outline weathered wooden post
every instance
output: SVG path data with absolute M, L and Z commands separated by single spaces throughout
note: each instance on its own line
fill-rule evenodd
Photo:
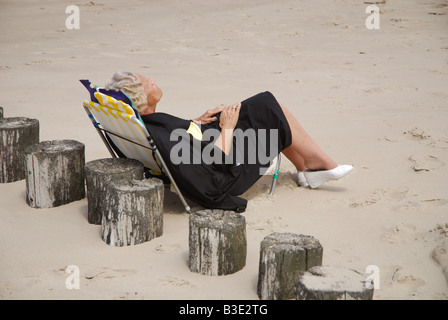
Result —
M 124 180 L 122 181 L 142 180 L 144 173 L 144 166 L 141 162 L 132 159 L 116 158 L 108 158 L 104 159 L 100 159 L 87 162 L 85 166 L 85 171 L 88 205 L 88 223 L 100 225 L 105 207 L 106 187 L 113 181 Z
M 190 214 L 189 221 L 189 267 L 192 272 L 196 272 L 205 275 L 225 275 L 234 273 L 242 269 L 246 263 L 247 248 L 246 231 L 246 222 L 244 216 L 238 214 L 232 211 L 214 210 L 202 210 Z
M 137 180 L 119 180 L 111 181 L 106 189 L 105 208 L 102 219 L 102 239 L 108 244 L 112 246 L 126 246 L 139 244 L 153 239 L 159 237 L 163 234 L 163 210 L 164 188 L 163 182 L 155 177 L 151 179 Z
M 322 264 L 323 254 L 323 249 L 318 240 L 311 236 L 301 235 L 290 233 L 272 233 L 264 238 L 261 243 L 257 292 L 260 299 L 265 300 L 283 300 L 295 298 L 295 286 L 298 276 L 310 268 Z
M 85 198 L 84 166 L 85 164 L 85 147 L 82 143 L 72 140 L 55 140 L 53 141 L 45 141 L 25 148 L 26 187 L 26 201 L 29 206 L 36 208 L 48 208 L 55 207 Z
M 4 116 L 4 112 L 3 107 L 0 107 L 0 118 L 1 120 Z
M 354 270 L 338 266 L 317 266 L 310 269 L 298 278 L 296 285 L 296 300 L 372 300 L 374 291 L 373 284 L 367 281 L 366 277 Z
M 0 183 L 4 183 L 13 182 L 25 179 L 24 154 L 24 149 L 39 142 L 39 121 L 35 119 L 31 119 L 22 117 L 4 118 L 0 117 Z

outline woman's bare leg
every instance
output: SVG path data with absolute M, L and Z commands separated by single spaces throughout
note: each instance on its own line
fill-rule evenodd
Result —
M 289 110 L 281 104 L 280 105 L 285 115 L 291 130 L 292 138 L 292 144 L 287 148 L 282 151 L 282 152 L 296 167 L 300 172 L 306 169 L 318 170 L 321 169 L 326 170 L 330 170 L 335 168 L 339 165 L 327 155 L 308 134 Z
M 282 151 L 283 154 L 294 164 L 298 171 L 303 171 L 308 168 L 307 167 L 305 164 L 305 161 L 302 156 L 298 153 L 290 146 Z

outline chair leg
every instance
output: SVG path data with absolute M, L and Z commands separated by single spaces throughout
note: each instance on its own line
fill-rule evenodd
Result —
M 169 178 L 175 190 L 179 197 L 187 212 L 187 213 L 192 214 L 190 206 L 188 205 L 185 199 L 182 194 L 177 185 L 165 163 L 158 149 L 156 148 L 154 151 L 156 156 L 162 165 L 163 171 L 164 169 Z
M 278 154 L 277 159 L 277 161 L 274 174 L 270 192 L 269 195 L 273 195 L 274 193 L 274 191 L 278 177 L 279 170 L 280 166 L 281 158 L 281 154 Z

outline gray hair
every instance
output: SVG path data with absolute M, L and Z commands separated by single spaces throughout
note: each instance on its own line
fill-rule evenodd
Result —
M 130 72 L 124 71 L 117 71 L 109 82 L 104 86 L 108 90 L 112 90 L 121 91 L 128 95 L 134 104 L 135 107 L 139 113 L 143 112 L 147 107 L 147 98 L 142 84 L 136 74 Z

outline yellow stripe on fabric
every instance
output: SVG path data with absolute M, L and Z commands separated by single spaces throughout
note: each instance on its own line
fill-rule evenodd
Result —
M 114 103 L 115 99 L 105 95 L 98 94 L 97 98 L 101 97 L 100 101 L 104 106 L 105 109 L 101 110 L 108 115 L 112 115 L 108 119 L 108 124 L 112 127 L 114 132 L 118 133 L 126 137 L 126 138 L 130 138 L 134 134 L 129 134 L 129 126 L 122 123 L 121 120 L 127 122 L 128 120 L 120 115 L 124 113 L 120 108 L 117 103 Z M 134 153 L 130 147 L 130 143 L 126 143 L 122 138 L 113 138 L 114 142 L 118 144 L 118 148 L 125 154 L 130 155 L 134 155 Z M 114 111 L 116 111 L 119 115 L 118 117 Z M 104 98 L 107 98 L 107 102 L 106 102 Z
M 127 157 L 132 158 L 133 158 L 133 156 L 129 156 L 133 154 L 131 147 L 131 143 L 124 140 L 122 138 L 111 135 L 110 137 L 112 138 L 114 142 L 117 146 L 120 151 L 124 153 Z M 113 129 L 113 131 L 129 139 L 129 135 L 122 131 L 120 127 L 120 123 L 111 123 L 111 125 Z
M 113 111 L 119 108 L 115 105 L 114 104 L 112 98 L 110 96 L 106 96 L 107 100 L 107 107 L 110 109 L 108 110 L 111 115 L 116 119 L 118 119 L 118 118 L 114 113 Z M 125 118 L 124 120 L 126 121 Z
M 105 96 L 109 99 L 107 100 L 109 107 L 110 107 L 117 112 L 110 112 L 114 117 L 118 116 L 126 122 L 129 120 L 130 116 L 130 114 L 128 114 L 128 109 L 127 111 L 125 107 L 124 109 L 124 105 L 120 100 L 120 102 L 112 98 L 113 97 Z M 123 115 L 124 113 L 124 117 Z
M 122 101 L 116 99 L 110 96 L 103 94 L 99 92 L 95 92 L 95 97 L 99 100 L 102 105 L 109 107 L 116 111 L 116 113 L 114 112 L 110 112 L 114 117 L 118 116 L 122 118 L 126 121 L 130 119 L 130 117 L 135 115 L 134 109 L 133 109 L 128 105 Z
M 132 122 L 130 122 L 129 129 L 131 131 L 131 135 L 133 138 L 133 140 L 140 144 L 145 145 L 147 145 L 146 140 L 146 139 L 142 133 L 136 125 Z M 141 149 L 143 148 L 135 144 L 132 144 L 132 148 L 133 155 L 135 158 L 143 160 L 144 158 L 146 161 L 146 155 L 144 150 Z
M 95 106 L 96 112 L 99 121 L 105 129 L 108 129 L 128 139 L 145 146 L 149 147 L 146 134 L 141 126 L 141 122 L 137 118 L 133 109 L 126 104 L 109 96 L 96 92 L 95 96 L 101 104 Z M 152 151 L 110 134 L 110 137 L 118 148 L 126 157 L 138 160 L 142 162 L 147 168 L 159 170 Z
M 124 103 L 113 98 L 109 96 L 97 92 L 96 91 L 95 96 L 100 102 L 100 104 L 104 107 L 110 108 L 111 110 L 108 110 L 108 115 L 112 115 L 114 117 L 118 116 L 124 120 L 126 121 L 130 118 L 126 115 L 128 114 L 128 110 L 122 106 L 126 105 Z M 115 114 L 112 110 L 114 110 L 118 111 Z M 125 116 L 123 117 L 122 115 L 124 112 Z
M 88 101 L 84 101 L 83 104 L 84 107 L 87 107 L 91 112 L 92 110 L 92 106 L 90 104 L 91 100 L 90 102 Z
M 100 111 L 98 107 L 99 105 L 96 103 L 92 101 L 88 101 L 86 99 L 83 103 L 84 106 L 88 107 L 91 111 L 95 112 L 99 112 Z
M 103 95 L 98 94 L 96 96 L 98 100 L 102 103 L 101 109 L 107 117 L 103 117 L 102 126 L 107 129 L 109 129 L 114 132 L 122 135 L 129 138 L 129 134 L 125 131 L 128 131 L 123 128 L 120 118 L 124 120 L 122 117 L 118 118 L 113 114 L 113 110 L 108 103 L 104 103 Z M 129 148 L 129 143 L 124 143 L 123 139 L 110 135 L 110 137 L 121 151 L 125 154 L 131 154 L 131 150 Z M 111 115 L 112 117 L 108 116 Z
M 128 105 L 125 103 L 121 101 L 116 100 L 120 105 L 120 106 L 124 111 L 125 109 L 126 116 L 129 120 L 131 116 L 135 115 L 134 109 L 133 109 Z
M 189 129 L 186 131 L 196 139 L 202 141 L 202 132 L 198 125 L 195 122 L 191 121 L 190 124 Z
M 104 102 L 103 96 L 99 94 L 96 91 L 95 96 L 98 100 L 100 102 L 99 107 L 100 110 L 107 116 L 109 116 L 109 113 L 103 109 L 107 109 L 107 104 L 106 106 Z
M 129 139 L 132 139 L 132 137 L 135 137 L 134 132 L 132 132 L 131 128 L 128 123 L 124 123 L 122 120 L 128 122 L 121 117 L 119 118 L 115 116 L 114 117 L 110 119 L 114 126 L 115 132 L 120 134 Z M 120 140 L 120 144 L 124 147 L 123 148 L 119 148 L 122 152 L 129 155 L 133 154 L 135 153 L 131 150 L 134 148 L 132 144 L 120 138 L 116 140 Z M 109 110 L 112 114 L 113 111 L 110 107 Z
M 108 106 L 103 104 L 104 101 L 103 96 L 99 95 L 95 95 L 98 100 L 101 103 L 99 104 L 92 102 L 88 104 L 96 110 L 92 110 L 94 115 L 101 124 L 103 128 L 107 129 L 116 133 L 121 134 L 125 136 L 130 136 L 126 134 L 123 134 L 123 130 L 119 130 L 119 122 L 115 119 L 116 117 L 111 113 L 114 110 Z M 118 138 L 111 134 L 110 137 L 121 151 L 125 154 L 130 154 L 130 151 L 127 145 L 128 144 L 124 144 L 122 139 Z
M 125 124 L 119 120 L 124 118 L 115 118 L 114 121 L 120 128 L 119 132 L 131 140 L 143 145 L 149 146 L 146 137 L 143 133 L 140 127 L 131 121 Z M 122 152 L 130 158 L 136 159 L 147 164 L 152 162 L 148 158 L 148 150 L 130 142 L 125 141 L 121 139 L 120 144 L 125 148 L 127 152 Z M 153 168 L 153 165 L 149 166 Z

